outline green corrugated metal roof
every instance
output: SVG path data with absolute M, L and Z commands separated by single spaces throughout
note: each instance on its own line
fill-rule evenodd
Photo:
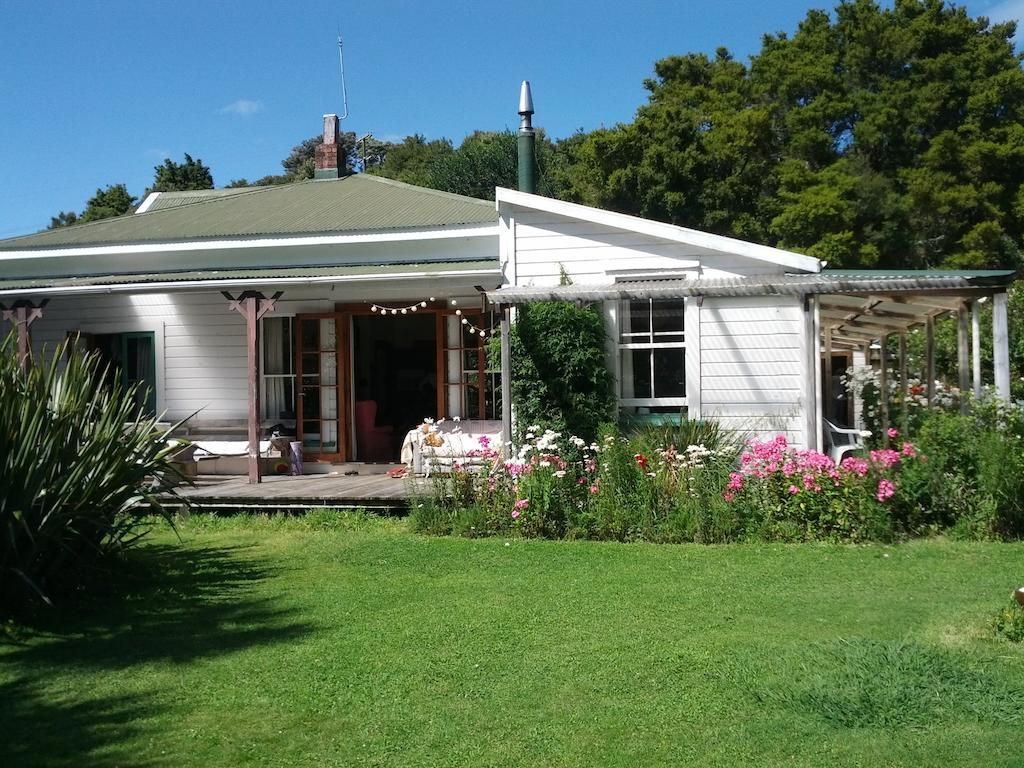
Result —
M 165 192 L 158 193 L 148 207 L 147 212 L 163 210 L 193 203 L 208 201 L 212 199 L 227 197 L 245 193 L 254 188 L 248 187 L 237 187 L 235 188 L 228 188 L 204 190 Z
M 845 277 L 886 278 L 946 277 L 959 277 L 969 279 L 999 279 L 1016 275 L 1014 270 L 956 270 L 936 269 L 930 270 L 918 269 L 896 270 L 852 269 L 826 269 L 821 273 L 828 276 Z
M 269 283 L 279 279 L 292 278 L 344 278 L 354 276 L 371 276 L 407 273 L 421 273 L 432 274 L 455 271 L 500 271 L 500 265 L 496 258 L 491 260 L 375 264 L 332 266 L 298 266 L 274 268 L 245 268 L 218 270 L 201 270 L 153 273 L 126 273 L 110 275 L 94 275 L 77 277 L 14 278 L 0 281 L 0 291 L 6 292 L 15 291 L 28 292 L 41 289 L 71 289 L 95 286 L 120 286 L 199 281 L 215 281 L 219 282 L 265 280 Z
M 338 180 L 316 180 L 284 185 L 246 188 L 225 193 L 193 194 L 196 200 L 135 214 L 52 230 L 0 241 L 0 251 L 65 247 L 185 241 L 245 237 L 286 236 L 421 229 L 453 226 L 497 224 L 497 213 L 493 203 L 358 173 Z

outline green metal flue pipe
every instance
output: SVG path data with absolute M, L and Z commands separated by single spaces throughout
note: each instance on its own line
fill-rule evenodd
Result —
M 530 193 L 536 193 L 535 174 L 535 132 L 532 126 L 532 116 L 534 112 L 529 81 L 523 81 L 521 86 L 519 110 L 520 124 L 518 135 L 518 187 L 519 191 Z

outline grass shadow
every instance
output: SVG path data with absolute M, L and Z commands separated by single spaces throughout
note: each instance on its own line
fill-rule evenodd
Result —
M 118 755 L 118 744 L 129 740 L 166 708 L 157 689 L 140 696 L 132 692 L 107 698 L 89 696 L 87 701 L 64 698 L 51 678 L 80 670 L 114 674 L 137 665 L 153 662 L 185 663 L 258 646 L 286 643 L 307 635 L 312 627 L 299 619 L 295 611 L 256 593 L 258 584 L 274 576 L 275 569 L 249 555 L 246 547 L 187 547 L 148 545 L 128 553 L 99 590 L 74 606 L 37 613 L 0 647 L 0 765 L 139 765 L 138 755 Z
M 86 701 L 62 701 L 41 693 L 26 677 L 0 685 L 0 763 L 8 768 L 38 767 L 55 768 L 93 766 L 100 768 L 129 765 L 139 768 L 150 763 L 137 754 L 128 746 L 141 729 L 138 720 L 141 714 L 154 712 L 152 697 L 131 695 L 90 699 Z

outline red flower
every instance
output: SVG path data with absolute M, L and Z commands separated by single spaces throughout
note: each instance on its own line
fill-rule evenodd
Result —
M 634 456 L 634 459 L 641 470 L 646 470 L 648 466 L 648 460 L 643 454 L 639 453 Z

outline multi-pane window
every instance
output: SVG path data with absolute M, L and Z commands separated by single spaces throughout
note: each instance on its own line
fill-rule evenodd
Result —
M 267 317 L 262 320 L 261 334 L 263 359 L 261 368 L 262 374 L 261 390 L 263 405 L 263 419 L 274 422 L 295 422 L 295 376 L 294 372 L 293 321 L 292 317 Z
M 452 315 L 444 317 L 444 343 L 442 351 L 445 371 L 445 403 L 447 416 L 469 419 L 494 419 L 500 412 L 500 371 L 488 367 L 486 340 L 470 329 L 470 325 L 463 323 L 463 319 L 475 326 L 484 325 L 484 317 L 477 315 Z M 487 327 L 493 327 L 493 323 L 487 323 Z
M 619 315 L 620 405 L 635 412 L 662 410 L 677 410 L 686 405 L 684 311 L 686 302 L 682 299 L 664 300 L 634 299 L 621 303 Z

